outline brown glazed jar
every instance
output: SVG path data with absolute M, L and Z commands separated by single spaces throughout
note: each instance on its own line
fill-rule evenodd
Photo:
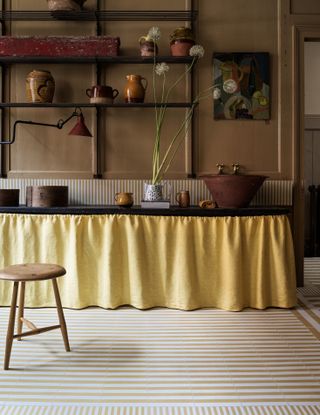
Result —
M 130 103 L 143 103 L 144 101 L 145 93 L 148 83 L 147 79 L 139 75 L 126 75 L 127 83 L 125 87 L 124 94 L 125 102 Z M 143 80 L 145 85 L 142 84 Z
M 141 56 L 145 56 L 147 57 L 154 56 L 158 55 L 158 46 L 152 41 L 140 41 L 140 52 Z
M 34 70 L 28 74 L 26 80 L 26 94 L 28 102 L 41 103 L 51 103 L 53 99 L 55 88 L 55 83 L 54 79 L 49 71 L 43 70 Z
M 193 34 L 190 28 L 186 27 L 179 27 L 175 29 L 173 33 L 170 37 L 170 45 L 171 55 L 174 56 L 188 56 L 191 48 L 195 43 Z
M 171 55 L 174 56 L 189 56 L 189 52 L 191 48 L 195 43 L 193 40 L 189 39 L 177 39 L 170 42 L 170 47 Z

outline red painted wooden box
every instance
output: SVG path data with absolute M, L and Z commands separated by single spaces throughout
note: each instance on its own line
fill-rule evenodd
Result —
M 42 37 L 34 36 L 30 37 L 22 36 L 17 37 L 5 36 L 0 36 L 0 56 L 14 56 L 18 57 L 31 56 L 41 56 L 64 57 L 73 56 L 92 57 L 115 56 L 119 55 L 120 37 L 100 36 L 88 36 L 84 37 L 64 36 L 54 36 Z

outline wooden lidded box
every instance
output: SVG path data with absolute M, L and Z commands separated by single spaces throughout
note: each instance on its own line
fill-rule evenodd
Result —
M 68 206 L 68 186 L 27 186 L 26 193 L 26 205 L 29 207 L 61 207 Z
M 0 206 L 19 206 L 19 194 L 20 190 L 18 189 L 0 189 Z

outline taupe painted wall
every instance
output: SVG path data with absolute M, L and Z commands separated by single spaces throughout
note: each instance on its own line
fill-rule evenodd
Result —
M 291 178 L 292 149 L 290 131 L 283 134 L 281 122 L 281 109 L 278 104 L 279 96 L 279 60 L 281 41 L 279 30 L 279 9 L 277 0 L 200 0 L 197 27 L 197 41 L 205 47 L 206 55 L 197 66 L 196 73 L 199 89 L 206 89 L 212 82 L 212 51 L 267 51 L 271 55 L 272 112 L 271 121 L 214 121 L 212 116 L 213 106 L 210 98 L 200 104 L 195 120 L 194 141 L 195 170 L 197 174 L 216 172 L 216 163 L 221 162 L 229 165 L 238 161 L 248 172 L 259 172 L 275 178 Z M 39 127 L 19 127 L 17 142 L 8 150 L 6 170 L 9 176 L 35 175 L 39 176 L 91 177 L 96 165 L 94 154 L 94 140 L 68 136 L 69 125 L 62 131 Z M 101 161 L 104 177 L 150 177 L 153 139 L 153 110 L 129 109 L 102 109 L 102 142 Z M 56 81 L 55 101 L 67 102 L 74 101 L 87 101 L 84 90 L 95 82 L 95 71 L 93 65 L 45 65 L 52 73 Z M 160 45 L 160 54 L 169 54 L 168 38 L 179 22 L 106 22 L 104 26 L 105 33 L 114 36 L 120 35 L 122 45 L 121 50 L 124 54 L 138 54 L 138 38 L 147 32 L 150 26 L 156 24 L 162 29 L 162 39 Z M 24 22 L 18 22 L 7 28 L 14 35 L 41 35 L 94 34 L 94 25 L 90 23 L 68 22 Z M 105 82 L 118 89 L 121 96 L 125 83 L 125 74 L 138 73 L 151 80 L 151 65 L 117 65 L 105 67 L 104 72 Z M 107 0 L 101 8 L 116 9 L 158 8 L 165 9 L 178 9 L 188 6 L 188 1 L 178 0 L 149 1 Z M 66 118 L 72 110 L 60 109 L 22 109 L 11 110 L 10 127 L 15 119 L 46 120 L 53 123 L 60 118 Z M 24 64 L 13 66 L 11 71 L 9 99 L 16 101 L 25 101 L 25 77 L 36 65 Z M 171 177 L 184 177 L 190 169 L 189 144 L 182 146 L 171 169 Z M 171 137 L 179 124 L 178 118 L 184 116 L 184 110 L 173 109 L 167 112 L 167 138 Z M 12 0 L 12 9 L 46 9 L 46 2 L 39 0 Z M 94 109 L 84 110 L 87 123 L 95 134 Z M 188 97 L 188 85 L 182 85 L 175 98 L 182 101 Z M 171 72 L 176 74 L 183 69 L 172 65 Z M 145 100 L 152 100 L 150 87 Z M 88 0 L 87 5 L 93 5 L 94 1 Z
M 313 42 L 306 42 L 305 45 L 305 106 L 305 115 L 320 115 L 320 75 L 319 77 L 320 69 L 320 40 Z
M 199 18 L 197 22 L 197 40 L 206 48 L 206 54 L 196 69 L 197 85 L 201 90 L 212 83 L 212 52 L 251 51 L 269 51 L 271 58 L 271 120 L 267 122 L 261 121 L 214 121 L 212 115 L 212 102 L 208 100 L 200 105 L 195 118 L 194 143 L 195 171 L 198 175 L 215 171 L 218 162 L 229 165 L 238 161 L 248 172 L 265 173 L 271 178 L 295 179 L 293 223 L 299 285 L 303 283 L 304 197 L 305 190 L 304 173 L 304 86 L 303 41 L 308 37 L 320 39 L 320 0 L 199 0 Z M 66 134 L 68 129 L 58 132 L 46 128 L 20 128 L 17 143 L 6 149 L 4 170 L 9 176 L 62 177 L 91 177 L 97 170 L 95 151 L 96 140 L 70 137 Z M 153 114 L 151 110 L 129 109 L 102 110 L 102 127 L 101 169 L 104 177 L 150 178 L 153 137 Z M 55 100 L 64 102 L 85 100 L 84 90 L 95 82 L 95 71 L 92 65 L 45 65 L 53 72 L 57 85 Z M 8 29 L 14 35 L 69 35 L 94 34 L 93 24 L 75 22 L 33 23 L 14 23 Z M 130 23 L 106 22 L 104 33 L 121 37 L 123 54 L 138 54 L 138 38 L 147 32 L 152 23 L 144 22 Z M 101 8 L 143 9 L 147 8 L 178 9 L 188 5 L 189 0 L 101 0 Z M 20 118 L 52 122 L 69 115 L 70 111 L 59 109 L 17 109 L 6 112 L 6 127 L 8 136 L 15 119 Z M 6 82 L 7 100 L 25 100 L 25 76 L 35 65 L 14 65 Z M 150 67 L 146 65 L 133 66 L 118 65 L 105 67 L 105 82 L 123 91 L 126 73 L 139 73 L 150 78 Z M 190 170 L 190 140 L 186 137 L 186 147 L 179 152 L 168 177 L 185 177 Z M 7 7 L 17 9 L 46 9 L 46 2 L 42 0 L 6 0 Z M 179 23 L 171 22 L 158 22 L 163 34 L 159 54 L 168 54 L 168 36 Z M 168 139 L 176 128 L 178 115 L 184 115 L 182 110 L 172 110 L 168 116 Z M 87 123 L 95 135 L 94 120 L 94 109 L 84 111 Z M 182 85 L 175 98 L 183 100 L 189 95 L 188 85 Z M 87 0 L 89 6 L 94 4 L 94 0 Z M 150 101 L 150 88 L 146 99 Z
M 205 47 L 206 54 L 196 68 L 197 87 L 202 90 L 212 84 L 212 52 L 262 51 L 269 52 L 271 59 L 271 121 L 215 121 L 212 116 L 213 106 L 210 98 L 200 104 L 195 119 L 194 144 L 195 171 L 198 175 L 216 171 L 216 163 L 231 164 L 238 161 L 248 172 L 264 173 L 272 178 L 290 179 L 294 177 L 292 119 L 292 97 L 290 47 L 291 27 L 288 23 L 288 15 L 303 12 L 301 2 L 284 0 L 198 0 L 199 16 L 196 26 L 197 41 Z M 71 137 L 66 134 L 72 126 L 72 122 L 61 131 L 40 127 L 19 127 L 17 142 L 11 147 L 6 149 L 6 170 L 9 176 L 74 177 L 91 177 L 96 170 L 95 139 Z M 141 109 L 102 109 L 102 144 L 100 153 L 103 177 L 150 177 L 153 139 L 153 110 Z M 95 83 L 95 70 L 93 65 L 39 65 L 51 71 L 56 81 L 55 102 L 86 101 L 85 89 Z M 123 54 L 138 54 L 138 38 L 147 32 L 150 26 L 157 24 L 161 29 L 163 35 L 160 45 L 160 54 L 169 54 L 168 37 L 179 22 L 106 22 L 104 26 L 105 35 L 120 36 Z M 13 24 L 6 29 L 14 35 L 71 35 L 94 34 L 94 24 L 74 22 L 22 22 Z M 60 109 L 22 109 L 7 110 L 7 134 L 10 134 L 14 119 L 28 119 L 54 122 L 69 115 L 72 110 Z M 101 9 L 143 9 L 147 8 L 176 9 L 188 6 L 188 0 L 139 1 L 135 0 L 107 0 L 101 4 Z M 139 73 L 151 80 L 151 65 L 117 65 L 104 68 L 104 78 L 106 83 L 118 89 L 122 95 L 126 74 Z M 36 65 L 24 64 L 13 66 L 7 85 L 8 100 L 25 101 L 25 77 Z M 190 169 L 189 143 L 187 135 L 187 145 L 181 147 L 169 175 L 173 177 L 184 177 Z M 11 0 L 13 9 L 46 9 L 46 2 L 42 0 Z M 167 112 L 168 138 L 172 136 L 184 111 L 175 109 Z M 94 109 L 84 110 L 87 123 L 95 136 Z M 307 13 L 320 12 L 317 8 L 318 0 L 310 0 L 305 3 Z M 188 85 L 182 85 L 175 98 L 182 101 L 188 97 Z M 152 100 L 150 87 L 145 100 Z M 91 7 L 96 2 L 88 0 L 86 4 Z M 171 67 L 172 74 L 180 69 Z

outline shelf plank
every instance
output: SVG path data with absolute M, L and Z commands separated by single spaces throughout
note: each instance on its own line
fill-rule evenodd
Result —
M 61 20 L 78 21 L 76 20 L 87 21 L 95 21 L 99 20 L 104 21 L 184 21 L 194 21 L 197 17 L 197 11 L 193 10 L 144 10 L 138 11 L 122 10 L 104 10 L 96 11 L 92 10 L 72 11 L 37 11 L 12 10 L 8 11 L 0 11 L 0 20 L 9 21 Z
M 107 56 L 103 57 L 65 56 L 0 56 L 0 64 L 30 63 L 63 63 L 67 64 L 90 63 L 95 64 L 99 63 L 114 64 L 120 64 L 124 63 L 133 64 L 153 64 L 154 60 L 153 57 L 129 56 Z M 175 64 L 187 64 L 192 62 L 193 58 L 190 56 L 175 57 L 177 56 L 156 56 L 156 62 L 163 62 Z
M 150 102 L 144 103 L 125 103 L 103 104 L 79 103 L 40 103 L 18 102 L 11 102 L 9 103 L 0 103 L 0 108 L 21 108 L 19 107 L 28 108 L 90 108 L 94 108 L 96 107 L 103 108 L 154 108 L 155 104 Z M 181 102 L 178 103 L 173 102 L 165 104 L 169 108 L 190 108 L 192 104 L 191 103 Z M 163 105 L 156 103 L 157 107 L 163 106 Z

